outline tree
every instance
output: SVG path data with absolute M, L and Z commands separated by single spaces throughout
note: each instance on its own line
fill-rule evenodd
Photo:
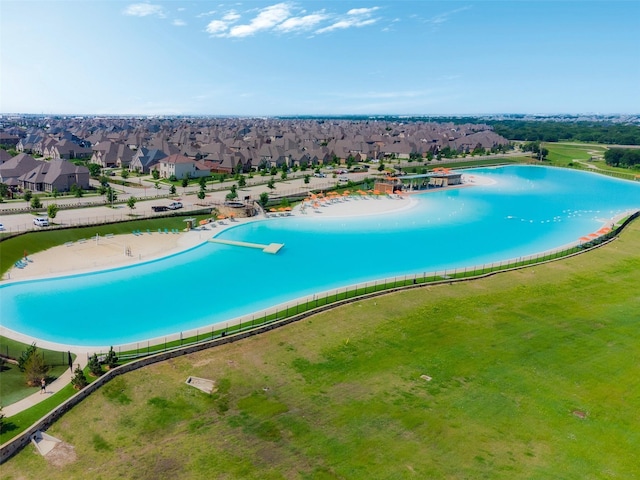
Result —
M 237 198 L 237 187 L 234 183 L 231 187 L 230 191 L 231 192 L 226 195 L 226 199 L 228 200 L 232 200 L 236 198 Z
M 42 203 L 39 196 L 35 195 L 31 200 L 31 208 L 34 209 L 39 209 L 42 207 Z
M 106 194 L 106 198 L 109 203 L 113 204 L 117 199 L 117 194 L 115 190 L 111 187 L 109 186 L 107 189 Z
M 55 219 L 59 210 L 57 204 L 49 204 L 47 208 L 47 214 L 50 219 Z
M 283 170 L 281 174 L 281 178 L 282 180 L 286 180 L 287 178 L 287 172 Z
M 73 184 L 70 188 L 71 193 L 73 193 L 76 198 L 78 198 L 82 197 L 84 192 L 83 192 L 82 188 L 77 185 L 78 184 Z
M 59 196 L 59 192 L 55 186 L 52 190 L 52 195 L 55 199 L 56 198 Z
M 275 186 L 275 182 L 273 178 L 271 178 L 268 183 L 267 186 L 268 188 L 273 190 L 273 189 L 277 188 Z
M 304 184 L 309 184 L 310 180 L 310 176 L 309 174 L 305 174 L 303 178 Z
M 197 194 L 197 198 L 203 201 L 206 196 L 205 190 L 201 188 Z
M 35 343 L 32 343 L 27 349 L 23 351 L 18 359 L 18 367 L 21 372 L 24 372 L 26 363 L 30 358 L 33 355 L 37 352 L 37 348 Z
M 182 180 L 181 184 L 183 188 L 186 188 L 188 186 L 189 182 L 189 177 L 187 176 L 185 176 Z
M 200 187 L 202 190 L 206 189 L 206 178 L 204 177 L 200 177 L 199 182 Z
M 49 371 L 49 367 L 45 364 L 43 356 L 35 349 L 26 361 L 24 365 L 24 372 L 27 385 L 31 386 L 35 386 L 40 384 L 42 378 L 46 377 L 47 372 Z
M 127 201 L 127 206 L 130 208 L 131 212 L 134 208 L 135 210 L 135 205 L 137 201 L 136 197 L 131 195 Z
M 74 387 L 79 390 L 83 389 L 88 385 L 88 381 L 82 369 L 78 366 L 74 371 L 74 375 L 72 378 L 71 382 Z
M 110 370 L 116 367 L 117 367 L 118 358 L 115 353 L 112 346 L 111 346 L 109 351 L 104 361 L 104 362 Z
M 385 170 L 385 167 L 383 163 L 381 162 L 378 167 L 378 171 L 381 172 Z
M 172 184 L 170 188 L 170 193 L 171 195 L 175 195 L 176 191 L 176 189 L 175 185 Z
M 259 202 L 260 204 L 263 208 L 267 206 L 269 201 L 269 193 L 267 192 L 262 192 L 260 195 Z
M 9 188 L 7 184 L 3 183 L 0 183 L 0 198 L 5 198 L 7 197 L 9 192 Z
M 275 175 L 277 174 L 277 167 L 273 166 L 272 166 L 270 170 L 270 175 L 274 176 Z
M 93 163 L 88 163 L 87 167 L 89 171 L 91 177 L 96 178 L 100 176 L 101 171 L 101 167 L 99 164 Z
M 158 170 L 154 169 L 151 173 L 152 173 L 152 178 L 155 180 L 159 180 L 160 176 L 160 174 Z
M 246 178 L 242 175 L 241 174 L 238 180 L 238 185 L 241 189 L 242 188 L 246 186 Z
M 95 376 L 100 376 L 102 373 L 102 367 L 98 359 L 97 354 L 93 353 L 95 354 L 89 359 L 88 364 L 89 369 L 91 374 Z
M 121 178 L 126 179 L 129 177 L 129 170 L 124 167 L 122 167 L 121 172 Z
M 23 199 L 28 202 L 30 201 L 33 196 L 33 194 L 30 190 L 26 190 L 23 195 Z

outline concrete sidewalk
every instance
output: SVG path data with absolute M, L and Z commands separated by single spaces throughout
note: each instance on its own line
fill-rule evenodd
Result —
M 50 384 L 46 385 L 46 390 L 44 394 L 39 391 L 19 401 L 9 405 L 3 406 L 2 411 L 6 418 L 17 414 L 49 398 L 70 383 L 74 373 L 68 368 L 63 374 Z M 86 355 L 77 355 L 74 364 L 74 370 L 79 364 L 81 368 L 86 367 L 87 363 Z

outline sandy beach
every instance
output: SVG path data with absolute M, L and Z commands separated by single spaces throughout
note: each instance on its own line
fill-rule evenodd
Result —
M 84 241 L 54 247 L 44 251 L 29 255 L 30 262 L 22 269 L 14 267 L 3 276 L 3 281 L 8 282 L 71 275 L 133 265 L 178 253 L 205 242 L 225 229 L 242 223 L 254 221 L 269 221 L 273 214 L 268 217 L 261 215 L 249 218 L 239 218 L 232 222 L 228 220 L 218 222 L 186 232 L 172 233 L 150 233 L 117 235 L 110 237 L 88 238 Z M 369 196 L 343 198 L 319 203 L 317 208 L 309 206 L 303 210 L 300 205 L 293 209 L 289 218 L 297 216 L 325 218 L 370 215 L 379 214 L 408 209 L 418 203 L 409 195 L 382 196 L 377 197 Z

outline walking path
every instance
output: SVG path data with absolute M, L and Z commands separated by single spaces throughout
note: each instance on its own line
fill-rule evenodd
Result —
M 70 383 L 73 376 L 71 369 L 67 369 L 64 373 L 51 383 L 46 386 L 45 393 L 37 392 L 15 403 L 3 407 L 2 411 L 5 417 L 10 417 L 27 409 L 32 407 L 48 398 L 59 391 Z M 85 354 L 80 354 L 76 356 L 76 362 L 74 366 L 86 367 L 87 359 Z

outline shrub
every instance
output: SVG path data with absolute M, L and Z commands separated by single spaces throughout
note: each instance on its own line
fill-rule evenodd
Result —
M 89 359 L 88 366 L 91 374 L 95 376 L 100 376 L 102 373 L 102 367 L 97 357 L 97 354 L 93 353 L 95 354 Z
M 75 388 L 80 390 L 88 385 L 88 382 L 86 377 L 82 369 L 78 366 L 74 371 L 74 375 L 71 381 L 72 384 Z
M 110 347 L 110 349 L 104 361 L 104 362 L 107 366 L 107 367 L 111 369 L 117 367 L 118 358 L 117 357 L 113 349 L 113 347 Z

